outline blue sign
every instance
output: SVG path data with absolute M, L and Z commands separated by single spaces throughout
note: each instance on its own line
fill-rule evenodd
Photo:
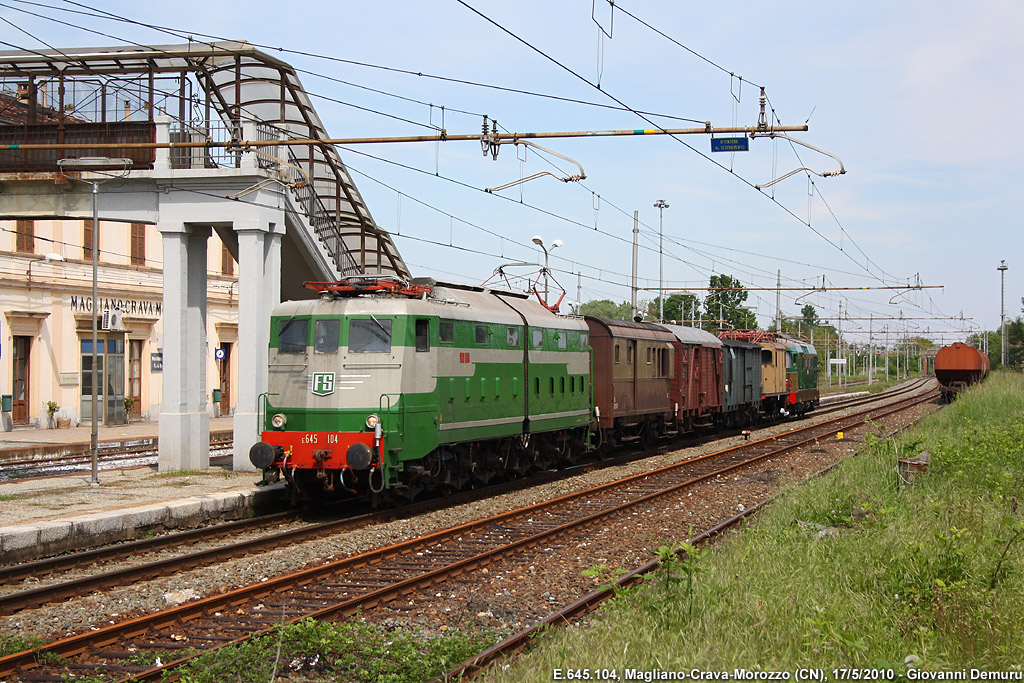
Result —
M 224 360 L 226 356 L 225 348 L 215 348 L 215 360 Z
M 711 139 L 711 152 L 728 152 L 749 151 L 749 139 L 744 136 L 739 137 L 723 137 Z

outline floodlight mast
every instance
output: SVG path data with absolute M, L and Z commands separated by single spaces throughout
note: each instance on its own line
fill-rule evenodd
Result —
M 92 300 L 91 304 L 92 330 L 91 363 L 91 436 L 90 443 L 92 472 L 89 486 L 96 487 L 100 485 L 98 477 L 98 430 L 97 389 L 98 385 L 97 362 L 98 332 L 98 205 L 97 201 L 99 185 L 110 180 L 125 177 L 130 171 L 133 160 L 125 158 L 84 157 L 77 159 L 61 159 L 57 162 L 61 172 L 65 177 L 92 185 L 91 204 L 93 225 L 92 234 Z M 74 175 L 67 175 L 69 171 L 91 171 L 106 178 L 88 179 Z

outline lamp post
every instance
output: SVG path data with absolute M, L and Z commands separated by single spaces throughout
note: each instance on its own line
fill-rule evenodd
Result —
M 548 293 L 549 289 L 548 275 L 549 251 L 545 246 L 542 238 L 538 235 L 532 238 L 532 242 L 540 247 L 544 253 L 544 304 L 548 307 Z M 551 244 L 551 251 L 558 247 L 563 246 L 563 242 L 559 239 L 555 239 Z
M 1005 368 L 1007 360 L 1007 346 L 1005 322 L 1005 273 L 1008 268 L 1005 260 L 1001 260 L 1001 265 L 996 268 L 1001 273 L 1001 365 Z
M 98 207 L 97 200 L 99 185 L 108 180 L 125 177 L 130 170 L 133 160 L 125 158 L 84 157 L 79 159 L 62 159 L 57 162 L 63 176 L 92 185 L 91 204 L 93 222 L 92 237 L 92 305 L 91 388 L 91 461 L 92 471 L 90 486 L 98 487 L 98 429 L 97 390 L 98 382 L 97 363 L 98 329 L 97 319 L 98 311 Z M 98 172 L 103 171 L 113 171 L 104 178 L 88 180 L 71 175 L 67 175 L 66 171 L 90 171 Z
M 658 199 L 653 206 L 659 209 L 659 323 L 664 321 L 664 306 L 663 283 L 663 209 L 669 208 L 669 204 L 662 199 Z

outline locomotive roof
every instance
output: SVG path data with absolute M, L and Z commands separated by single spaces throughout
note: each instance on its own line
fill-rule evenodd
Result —
M 414 284 L 429 284 L 433 290 L 424 297 L 395 296 L 390 294 L 373 294 L 336 298 L 305 299 L 282 302 L 274 308 L 273 316 L 332 315 L 411 315 L 436 316 L 452 319 L 496 323 L 516 326 L 522 325 L 524 317 L 528 325 L 535 327 L 585 330 L 586 326 L 582 319 L 555 314 L 538 301 L 521 293 L 490 289 L 476 286 L 417 279 Z
M 658 326 L 667 330 L 682 342 L 718 348 L 722 347 L 723 342 L 713 335 L 699 328 L 676 325 L 660 324 Z

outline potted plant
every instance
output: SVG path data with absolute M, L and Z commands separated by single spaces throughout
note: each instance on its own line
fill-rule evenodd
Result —
M 56 412 L 60 410 L 60 407 L 55 401 L 51 400 L 47 402 L 48 428 L 52 429 L 56 428 L 55 420 L 54 416 Z
M 125 416 L 126 424 L 130 424 L 131 413 L 134 406 L 135 400 L 132 396 L 125 396 L 124 400 L 125 412 Z

